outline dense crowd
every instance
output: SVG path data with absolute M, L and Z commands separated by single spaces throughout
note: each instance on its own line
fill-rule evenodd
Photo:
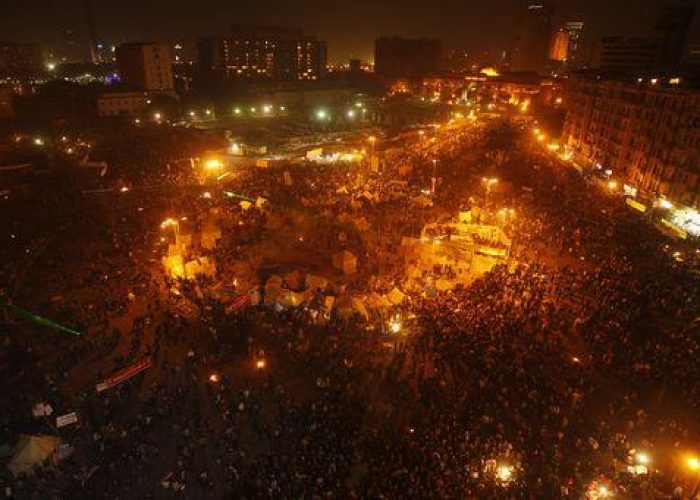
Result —
M 434 146 L 419 148 L 387 165 L 385 173 L 357 179 L 353 166 L 294 169 L 292 186 L 284 184 L 279 169 L 239 178 L 235 187 L 278 204 L 267 215 L 227 205 L 224 244 L 211 254 L 221 270 L 244 258 L 247 248 L 266 238 L 268 219 L 306 216 L 314 227 L 306 255 L 347 248 L 358 254 L 368 275 L 386 271 L 384 289 L 400 282 L 401 274 L 390 258 L 382 269 L 382 254 L 394 254 L 401 238 L 438 215 L 480 204 L 487 220 L 502 206 L 512 207 L 517 215 L 504 226 L 515 242 L 511 262 L 496 267 L 467 286 L 444 292 L 417 293 L 390 313 L 405 319 L 402 332 L 383 329 L 386 316 L 368 321 L 335 317 L 320 323 L 304 308 L 278 310 L 261 304 L 227 316 L 217 299 L 206 293 L 207 280 L 189 284 L 160 277 L 157 211 L 170 207 L 147 192 L 134 195 L 133 207 L 109 216 L 85 213 L 85 226 L 97 225 L 91 237 L 108 244 L 80 242 L 38 259 L 34 274 L 52 269 L 42 283 L 48 290 L 84 290 L 70 299 L 34 304 L 86 332 L 79 340 L 16 322 L 8 323 L 1 360 L 3 407 L 0 411 L 0 438 L 8 443 L 21 432 L 53 433 L 46 420 L 28 416 L 34 403 L 48 401 L 58 415 L 75 409 L 80 422 L 57 431 L 73 451 L 68 457 L 29 476 L 0 475 L 7 497 L 152 498 L 168 493 L 190 497 L 281 498 L 581 498 L 603 484 L 622 498 L 688 497 L 698 479 L 683 468 L 683 454 L 700 449 L 693 413 L 700 405 L 697 360 L 698 279 L 660 251 L 666 242 L 626 209 L 620 200 L 600 193 L 583 178 L 537 152 L 508 125 L 493 124 L 485 131 L 479 127 L 444 135 Z M 149 371 L 99 394 L 94 384 L 144 356 L 154 362 Z M 183 187 L 176 208 L 199 223 L 215 202 Z M 441 179 L 429 210 L 410 201 L 430 184 L 434 159 L 439 160 Z M 411 163 L 413 172 L 394 199 L 383 191 L 399 166 Z M 383 232 L 378 242 L 349 223 L 337 224 L 344 214 L 360 215 Z M 132 187 L 145 183 L 142 163 L 119 171 Z M 634 449 L 652 457 L 646 474 L 630 473 Z M 486 199 L 480 178 L 498 174 L 502 185 Z M 13 295 L 29 302 L 29 290 Z M 499 151 L 478 149 L 482 142 Z M 174 185 L 192 180 L 175 177 Z

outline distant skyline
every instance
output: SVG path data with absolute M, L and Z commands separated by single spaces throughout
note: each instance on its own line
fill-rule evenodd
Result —
M 93 0 L 92 4 L 98 36 L 103 41 L 113 43 L 148 40 L 181 41 L 191 48 L 199 36 L 227 34 L 234 23 L 276 24 L 301 27 L 308 34 L 328 42 L 329 62 L 342 62 L 351 57 L 372 61 L 374 40 L 383 35 L 440 38 L 447 47 L 467 47 L 472 55 L 481 54 L 493 59 L 503 50 L 510 48 L 520 0 L 438 0 L 428 1 L 402 0 L 251 0 L 242 2 L 229 0 Z M 74 29 L 87 40 L 87 30 L 83 0 L 3 0 L 0 18 L 0 38 L 9 41 L 41 43 L 45 48 L 57 48 L 61 43 L 61 32 L 66 29 Z M 586 23 L 586 36 L 592 40 L 604 34 L 640 32 L 652 26 L 657 7 L 665 0 L 560 0 L 554 2 L 557 8 L 556 21 L 581 20 Z M 689 1 L 700 11 L 700 0 Z M 700 16 L 696 15 L 694 32 Z

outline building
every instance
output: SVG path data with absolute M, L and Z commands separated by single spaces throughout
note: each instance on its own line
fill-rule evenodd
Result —
M 550 48 L 549 56 L 550 60 L 562 63 L 566 62 L 568 58 L 569 38 L 569 32 L 563 28 L 560 28 L 553 33 Z
M 563 142 L 574 150 L 580 159 L 603 170 L 609 170 L 613 176 L 624 181 L 641 192 L 657 196 L 664 196 L 676 203 L 700 207 L 700 90 L 683 88 L 656 80 L 656 83 L 630 83 L 605 80 L 572 78 L 567 82 L 564 100 L 568 108 L 564 127 Z
M 443 53 L 442 44 L 439 40 L 429 39 L 406 39 L 398 37 L 382 37 L 375 41 L 375 73 L 386 78 L 420 78 L 438 73 L 442 66 Z
M 163 43 L 129 43 L 118 46 L 116 50 L 116 58 L 122 82 L 132 85 L 149 92 L 172 92 L 174 88 L 174 81 L 170 45 Z
M 661 38 L 651 35 L 644 35 L 640 36 L 608 36 L 602 37 L 594 53 L 593 60 L 593 67 L 606 71 L 626 73 L 645 73 L 654 70 L 657 65 L 661 48 Z
M 13 104 L 14 94 L 13 88 L 9 87 L 0 86 L 0 120 L 5 119 L 12 118 L 15 116 Z
M 220 38 L 203 38 L 198 43 L 198 62 L 200 74 L 211 79 L 227 81 L 244 80 L 317 80 L 325 77 L 327 52 L 326 43 L 310 36 L 304 35 L 300 29 L 274 26 L 251 25 L 233 25 L 231 36 Z
M 0 77 L 20 77 L 35 76 L 43 73 L 44 68 L 41 50 L 39 45 L 33 44 L 6 43 L 0 42 Z
M 567 60 L 567 66 L 571 68 L 576 68 L 584 66 L 587 61 L 585 61 L 585 55 L 583 52 L 583 37 L 584 23 L 579 21 L 570 21 L 565 23 L 564 28 L 568 35 Z
M 662 71 L 671 71 L 679 66 L 684 55 L 689 32 L 695 13 L 695 9 L 692 4 L 680 4 L 669 5 L 663 8 L 659 13 L 655 27 L 655 29 L 660 39 L 660 43 L 658 55 L 657 68 Z
M 100 117 L 139 117 L 146 113 L 147 103 L 146 94 L 141 91 L 122 91 L 118 92 L 103 93 L 98 99 L 98 113 Z
M 523 4 L 523 8 L 520 12 L 516 29 L 516 33 L 512 55 L 511 70 L 518 72 L 528 72 L 547 73 L 549 61 L 549 51 L 552 29 L 552 19 L 554 12 L 553 4 L 546 2 L 528 2 Z

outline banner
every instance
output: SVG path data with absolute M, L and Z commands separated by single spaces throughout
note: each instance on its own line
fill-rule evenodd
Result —
M 126 368 L 119 371 L 101 383 L 97 385 L 97 391 L 100 392 L 115 386 L 129 379 L 147 369 L 151 367 L 152 363 L 149 358 L 144 358 Z
M 252 300 L 250 292 L 245 292 L 237 297 L 226 307 L 225 312 L 226 315 L 229 315 L 239 311 L 246 307 Z
M 76 412 L 70 412 L 70 413 L 60 416 L 56 418 L 56 427 L 59 428 L 76 423 L 78 420 Z

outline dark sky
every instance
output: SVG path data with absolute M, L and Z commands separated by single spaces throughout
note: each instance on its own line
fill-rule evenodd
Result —
M 441 38 L 447 46 L 465 46 L 472 52 L 487 50 L 497 52 L 509 46 L 516 17 L 516 8 L 520 0 L 185 0 L 92 0 L 99 38 L 111 43 L 158 39 L 191 43 L 200 35 L 226 34 L 233 23 L 262 23 L 300 26 L 308 33 L 328 41 L 329 61 L 341 61 L 353 56 L 371 61 L 374 39 L 381 35 L 427 36 Z M 36 41 L 48 46 L 59 44 L 62 30 L 70 28 L 86 32 L 83 0 L 0 0 L 0 38 L 12 41 Z M 666 0 L 557 0 L 557 20 L 585 20 L 590 37 L 596 37 L 603 33 L 638 32 L 651 23 L 656 5 Z M 688 0 L 699 5 L 700 0 Z

